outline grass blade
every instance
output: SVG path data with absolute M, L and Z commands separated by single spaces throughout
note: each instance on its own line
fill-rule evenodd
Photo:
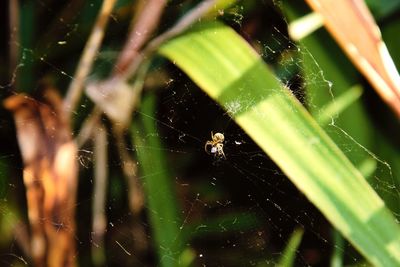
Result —
M 155 99 L 154 95 L 150 95 L 141 101 L 140 125 L 137 119 L 131 130 L 138 157 L 140 164 L 143 181 L 143 187 L 145 192 L 151 227 L 153 232 L 156 248 L 158 252 L 160 266 L 167 267 L 177 266 L 181 252 L 180 236 L 181 232 L 180 229 L 181 223 L 175 196 L 176 195 L 173 189 L 173 180 L 169 174 L 166 159 L 162 145 L 157 134 L 157 129 L 154 121 Z
M 294 266 L 296 252 L 301 242 L 304 233 L 304 229 L 298 228 L 293 232 L 285 249 L 279 263 L 278 262 L 278 266 L 283 267 L 287 267 Z
M 345 92 L 334 100 L 324 106 L 322 110 L 318 115 L 319 116 L 315 119 L 319 122 L 320 125 L 325 125 L 329 123 L 332 119 L 333 118 L 338 117 L 338 113 L 339 114 L 344 110 L 351 105 L 361 97 L 362 93 L 362 87 L 358 85 L 357 85 L 350 88 Z

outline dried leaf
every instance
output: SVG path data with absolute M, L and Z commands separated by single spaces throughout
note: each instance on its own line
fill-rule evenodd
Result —
M 117 79 L 115 80 L 111 79 L 103 82 L 93 83 L 89 84 L 86 89 L 86 93 L 91 100 L 98 105 L 111 120 L 118 125 L 125 127 L 128 125 L 134 105 L 135 93 L 129 84 L 121 81 Z
M 378 93 L 395 112 L 400 118 L 400 77 L 390 56 L 386 46 L 382 40 L 380 31 L 363 0 L 340 0 L 336 1 L 332 0 L 306 0 L 313 10 L 319 13 L 323 16 L 325 26 L 360 71 L 370 82 Z
M 52 267 L 65 266 L 75 266 L 75 224 L 74 220 L 75 212 L 75 199 L 77 183 L 77 148 L 72 139 L 69 123 L 64 117 L 61 111 L 62 104 L 61 100 L 54 90 L 47 89 L 41 102 L 21 94 L 13 96 L 5 100 L 4 106 L 13 112 L 17 130 L 17 136 L 24 166 L 23 175 L 28 204 L 28 214 L 31 230 L 31 237 L 30 244 L 33 261 L 35 266 L 48 266 Z

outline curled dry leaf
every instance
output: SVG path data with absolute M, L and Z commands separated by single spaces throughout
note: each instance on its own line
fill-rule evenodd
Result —
M 123 126 L 122 128 L 127 126 L 130 120 L 134 105 L 135 93 L 129 84 L 125 82 L 118 79 L 112 79 L 101 82 L 91 83 L 87 85 L 86 92 L 87 96 L 95 103 L 99 106 L 102 111 L 117 125 Z
M 64 266 L 75 266 L 75 224 L 74 220 L 75 212 L 75 201 L 77 182 L 77 148 L 72 139 L 69 123 L 64 117 L 61 111 L 62 103 L 60 98 L 54 90 L 47 89 L 41 102 L 21 94 L 9 97 L 4 103 L 5 107 L 13 113 L 16 125 L 17 137 L 22 156 L 24 166 L 23 175 L 28 204 L 28 214 L 31 230 L 30 246 L 31 256 L 35 266 L 49 266 L 53 267 Z
M 306 0 L 312 9 L 322 15 L 326 27 L 359 70 L 369 81 L 378 93 L 394 111 L 400 118 L 400 77 L 385 44 L 382 40 L 380 31 L 363 0 Z

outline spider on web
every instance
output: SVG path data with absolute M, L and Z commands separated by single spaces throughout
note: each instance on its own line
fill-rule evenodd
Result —
M 223 158 L 226 159 L 226 157 L 223 150 L 223 143 L 225 138 L 223 134 L 218 132 L 214 134 L 211 131 L 211 139 L 213 140 L 205 142 L 205 151 L 209 154 L 215 154 L 213 155 L 219 158 Z M 206 149 L 210 146 L 211 146 L 211 148 L 210 152 Z

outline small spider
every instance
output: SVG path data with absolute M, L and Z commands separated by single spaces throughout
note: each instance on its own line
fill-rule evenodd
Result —
M 224 135 L 221 133 L 212 134 L 214 133 L 212 131 L 211 134 L 211 141 L 207 141 L 205 145 L 205 151 L 209 154 L 210 154 L 207 149 L 208 146 L 211 146 L 211 148 L 210 152 L 216 156 L 225 158 L 226 160 L 226 157 L 223 150 Z

